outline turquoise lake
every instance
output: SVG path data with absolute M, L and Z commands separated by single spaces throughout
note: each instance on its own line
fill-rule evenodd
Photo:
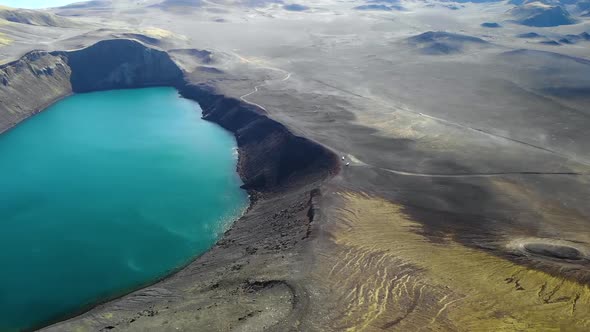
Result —
M 0 5 L 3 5 L 11 7 L 20 8 L 27 8 L 31 9 L 38 8 L 42 8 L 57 7 L 66 5 L 79 1 L 75 0 L 4 0 L 0 1 Z
M 241 181 L 236 173 L 237 151 L 233 135 L 214 124 L 202 120 L 199 105 L 192 101 L 180 98 L 176 90 L 169 88 L 149 88 L 78 94 L 65 99 L 0 136 L 0 265 L 0 331 L 22 329 L 62 317 L 98 300 L 116 296 L 156 280 L 181 267 L 210 248 L 233 221 L 243 213 L 248 203 L 247 194 L 239 188 Z

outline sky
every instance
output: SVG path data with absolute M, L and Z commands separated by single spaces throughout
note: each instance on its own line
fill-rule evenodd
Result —
M 43 8 L 61 6 L 69 4 L 74 2 L 78 2 L 82 0 L 0 0 L 0 5 L 12 7 L 27 8 Z

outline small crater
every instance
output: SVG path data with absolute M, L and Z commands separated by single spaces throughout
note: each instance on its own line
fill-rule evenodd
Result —
M 524 249 L 528 252 L 533 254 L 559 259 L 575 260 L 579 260 L 583 258 L 582 253 L 578 249 L 571 247 L 563 245 L 550 244 L 542 243 L 530 243 L 524 245 Z

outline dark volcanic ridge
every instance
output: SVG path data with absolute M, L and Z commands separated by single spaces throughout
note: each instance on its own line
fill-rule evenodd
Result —
M 430 31 L 406 39 L 406 41 L 418 51 L 423 54 L 430 55 L 444 55 L 460 53 L 466 50 L 474 48 L 481 48 L 490 44 L 486 41 L 477 37 L 440 31 Z

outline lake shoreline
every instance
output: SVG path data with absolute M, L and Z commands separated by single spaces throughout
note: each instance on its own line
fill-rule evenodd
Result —
M 239 280 L 239 288 L 253 294 L 279 289 L 295 300 L 298 288 L 285 279 L 252 280 L 243 264 L 236 267 L 236 262 L 246 259 L 251 266 L 266 265 L 277 254 L 283 257 L 296 254 L 304 249 L 314 217 L 314 202 L 319 193 L 319 184 L 339 171 L 339 162 L 337 156 L 323 147 L 307 139 L 293 135 L 286 127 L 268 117 L 258 108 L 215 92 L 210 86 L 188 82 L 178 69 L 173 69 L 173 63 L 163 51 L 149 51 L 155 60 L 142 60 L 149 63 L 139 63 L 138 67 L 148 67 L 148 77 L 142 77 L 143 81 L 129 82 L 116 81 L 105 85 L 92 85 L 92 79 L 87 77 L 91 85 L 76 86 L 76 80 L 59 78 L 62 92 L 55 96 L 42 95 L 55 101 L 74 91 L 92 91 L 141 87 L 158 85 L 175 87 L 183 97 L 196 101 L 202 106 L 204 119 L 215 123 L 235 134 L 239 150 L 238 172 L 250 197 L 250 205 L 245 214 L 235 222 L 214 247 L 182 268 L 148 287 L 96 304 L 89 305 L 83 312 L 79 311 L 47 323 L 62 322 L 48 327 L 48 330 L 64 330 L 93 316 L 97 312 L 116 307 L 122 317 L 134 316 L 139 308 L 151 307 L 166 301 L 166 297 L 154 291 L 166 286 L 167 292 L 184 294 L 184 289 L 196 287 L 202 290 L 201 295 L 205 296 L 212 290 L 224 292 L 221 296 L 227 299 L 233 298 L 234 289 L 217 287 L 224 280 Z M 63 69 L 65 63 L 74 72 L 84 69 L 85 61 L 92 62 L 92 58 L 104 52 L 134 57 L 135 52 L 143 53 L 147 48 L 135 41 L 118 40 L 100 42 L 86 49 L 79 50 L 73 61 L 66 52 L 33 52 L 18 60 L 26 63 L 39 62 L 50 66 L 60 62 L 57 69 Z M 35 84 L 39 78 L 37 73 L 18 73 L 10 78 L 20 80 L 25 84 Z M 43 103 L 32 103 L 31 111 L 22 118 L 26 119 L 42 110 Z M 119 61 L 130 61 L 123 59 L 114 59 L 105 64 L 107 76 Z M 266 227 L 268 220 L 281 220 L 275 227 Z M 102 327 L 94 325 L 93 329 L 107 329 L 113 323 L 104 323 Z M 221 280 L 212 289 L 209 280 Z M 296 306 L 289 310 L 289 314 L 303 309 Z M 130 300 L 141 295 L 141 303 Z M 207 276 L 216 270 L 218 278 Z M 42 92 L 46 83 L 37 84 Z M 278 270 L 288 273 L 290 269 L 285 267 Z M 136 319 L 120 318 L 128 323 Z M 152 68 L 151 61 L 162 68 Z M 202 267 L 216 265 L 215 269 Z M 17 104 L 18 98 L 10 99 Z M 253 228 L 259 232 L 252 233 Z M 238 310 L 232 307 L 227 310 Z
M 8 227 L 4 233 L 2 251 L 13 253 L 4 260 L 8 270 L 0 279 L 0 284 L 13 285 L 3 293 L 1 329 L 25 328 L 79 309 L 89 303 L 100 303 L 153 283 L 184 266 L 213 246 L 232 221 L 240 217 L 250 205 L 238 174 L 234 172 L 237 165 L 237 144 L 233 135 L 215 124 L 202 120 L 200 108 L 195 102 L 182 98 L 174 87 L 104 91 L 75 95 L 52 106 L 0 137 L 0 176 L 3 180 L 3 220 Z M 49 288 L 36 280 L 46 280 L 54 286 Z M 29 205 L 32 199 L 41 203 Z M 168 250 L 154 250 L 154 246 Z

